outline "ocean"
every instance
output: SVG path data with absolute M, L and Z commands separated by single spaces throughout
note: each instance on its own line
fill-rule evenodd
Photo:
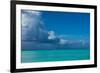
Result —
M 86 60 L 90 59 L 90 49 L 85 49 L 87 48 L 83 49 L 66 49 L 60 50 L 62 49 L 56 50 L 22 50 L 21 53 L 21 62 L 24 63 L 39 62 L 44 62 L 59 61 L 66 61 L 81 60 Z

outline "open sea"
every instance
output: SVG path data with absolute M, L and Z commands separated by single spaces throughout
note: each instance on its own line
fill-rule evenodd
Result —
M 39 62 L 43 62 L 58 61 L 66 61 L 81 60 L 86 60 L 90 59 L 90 50 L 88 49 L 67 49 L 61 50 L 62 49 L 58 50 L 22 50 L 21 55 L 21 62 L 24 63 Z

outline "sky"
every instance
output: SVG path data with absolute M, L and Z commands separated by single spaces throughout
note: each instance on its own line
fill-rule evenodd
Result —
M 89 40 L 90 38 L 90 14 L 88 13 L 71 12 L 65 12 L 49 11 L 43 11 L 27 10 L 22 10 L 22 30 L 23 34 L 22 32 L 22 37 L 24 37 L 24 39 L 32 40 L 34 36 L 34 39 L 38 38 L 37 37 L 38 32 L 40 34 L 38 35 L 41 39 L 45 39 L 46 40 L 45 38 L 52 39 L 56 39 L 54 38 L 58 37 L 69 40 Z M 49 37 L 48 35 L 49 32 Z
M 49 29 L 49 31 L 52 30 L 57 34 L 55 35 L 62 35 L 63 37 L 63 35 L 68 37 L 69 35 L 70 39 L 72 37 L 74 39 L 82 39 L 83 38 L 84 39 L 89 38 L 90 34 L 90 14 L 88 13 L 82 13 L 68 12 L 61 12 L 47 11 L 41 11 L 42 15 L 42 18 L 45 25 L 48 31 Z
M 22 29 L 21 29 L 22 31 L 21 38 L 22 36 L 21 40 L 23 41 L 22 44 L 23 48 L 33 48 L 40 49 L 41 47 L 44 48 L 50 48 L 48 49 L 57 47 L 59 48 L 60 47 L 66 48 L 69 47 L 64 45 L 69 45 L 71 47 L 77 47 L 75 48 L 84 47 L 89 47 L 90 31 L 90 15 L 87 13 L 83 13 L 67 12 L 63 12 L 47 11 L 42 11 L 26 10 L 22 10 L 21 17 L 22 21 L 21 22 Z M 25 42 L 28 41 L 27 43 Z M 30 41 L 32 42 L 29 42 Z

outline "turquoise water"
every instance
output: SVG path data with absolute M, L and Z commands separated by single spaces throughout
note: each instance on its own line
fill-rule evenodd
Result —
M 90 59 L 90 50 L 88 49 L 74 49 L 68 50 L 70 49 L 66 50 L 22 50 L 21 57 L 21 61 L 22 63 L 26 63 L 30 62 L 28 63 L 33 62 L 42 62 L 57 61 L 66 61 L 81 60 L 85 60 Z

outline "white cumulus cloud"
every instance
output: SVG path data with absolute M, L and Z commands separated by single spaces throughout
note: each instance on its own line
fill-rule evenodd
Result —
M 41 17 L 41 12 L 37 11 L 29 10 L 23 10 L 21 11 L 22 17 L 21 16 L 22 20 L 21 18 L 22 24 L 21 22 L 22 26 L 22 39 L 27 40 L 33 40 L 34 38 L 34 41 L 37 37 L 37 34 L 39 31 L 40 28 L 42 31 L 43 26 L 44 28 L 43 23 Z
M 49 34 L 48 39 L 51 39 L 52 40 L 56 38 L 55 33 L 54 31 L 49 31 L 48 34 Z
M 36 26 L 34 25 L 38 23 L 42 21 L 40 19 L 41 17 L 41 12 L 37 11 L 26 10 L 22 10 L 22 26 L 25 27 L 31 26 L 29 27 Z

